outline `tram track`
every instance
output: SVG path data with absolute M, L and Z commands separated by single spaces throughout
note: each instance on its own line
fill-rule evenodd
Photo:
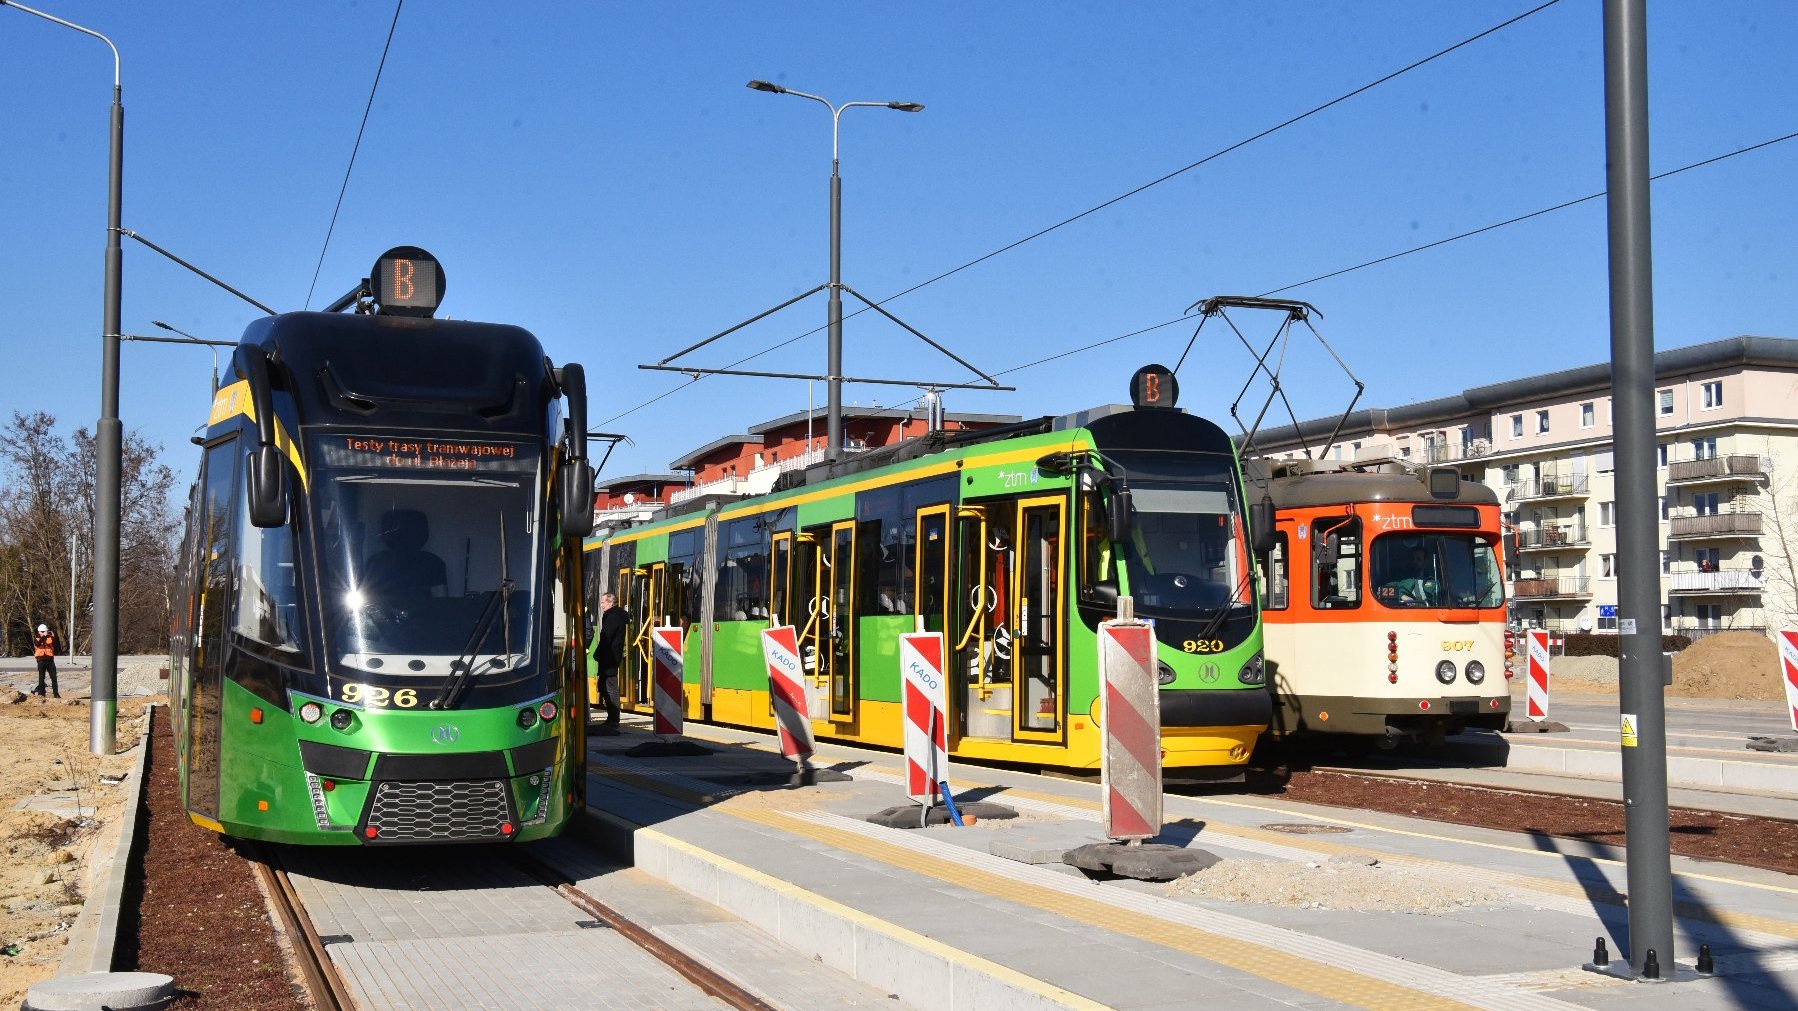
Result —
M 574 880 L 544 859 L 513 848 L 504 854 L 504 862 L 555 894 L 565 902 L 668 967 L 701 992 L 735 1011 L 776 1011 L 771 1004 L 580 887 Z M 281 861 L 279 848 L 265 844 L 248 844 L 243 852 L 269 900 L 270 912 L 289 942 L 288 948 L 300 973 L 301 984 L 318 1011 L 354 1011 L 359 1007 L 349 982 L 333 959 Z

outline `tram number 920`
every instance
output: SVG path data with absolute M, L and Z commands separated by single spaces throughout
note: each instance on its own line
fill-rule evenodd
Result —
M 354 683 L 346 683 L 341 688 L 339 697 L 342 702 L 352 704 L 359 704 L 372 708 L 382 708 L 393 707 L 411 709 L 418 705 L 417 690 L 409 688 L 391 691 L 385 688 Z
M 1222 639 L 1189 639 L 1182 642 L 1183 652 L 1201 654 L 1223 652 L 1225 648 Z

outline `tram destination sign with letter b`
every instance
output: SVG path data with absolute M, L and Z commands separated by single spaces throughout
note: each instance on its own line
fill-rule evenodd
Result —
M 415 435 L 333 433 L 318 439 L 325 463 L 338 466 L 472 472 L 527 472 L 534 469 L 535 462 L 529 448 L 518 443 L 494 440 L 444 439 Z

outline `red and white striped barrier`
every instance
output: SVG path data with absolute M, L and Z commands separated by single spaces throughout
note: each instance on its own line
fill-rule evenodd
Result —
M 769 680 L 769 684 L 783 756 L 803 764 L 815 752 L 815 743 L 809 715 L 808 692 L 798 648 L 796 629 L 789 624 L 761 631 L 761 639 Z
M 903 744 L 907 795 L 928 807 L 934 804 L 939 785 L 946 789 L 948 761 L 946 743 L 946 682 L 942 633 L 925 632 L 900 634 L 899 661 L 902 678 Z
M 676 626 L 659 626 L 652 629 L 652 648 L 654 668 L 654 734 L 666 738 L 681 736 L 684 723 L 683 653 L 684 631 Z
M 1114 840 L 1145 839 L 1158 835 L 1162 825 L 1162 774 L 1160 740 L 1159 690 L 1153 628 L 1138 621 L 1104 621 L 1099 630 L 1099 658 L 1103 697 L 1102 726 L 1104 733 L 1102 761 L 1103 825 L 1106 836 Z
M 1548 714 L 1550 675 L 1550 637 L 1548 631 L 1531 629 L 1527 633 L 1526 717 L 1533 721 L 1545 721 Z
M 1793 729 L 1798 732 L 1798 632 L 1781 630 L 1778 634 L 1785 694 Z

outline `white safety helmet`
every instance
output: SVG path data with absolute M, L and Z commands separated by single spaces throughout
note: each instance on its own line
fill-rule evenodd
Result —
M 45 633 L 49 631 L 48 625 L 43 624 L 39 624 L 37 627 L 37 631 L 40 633 Z

